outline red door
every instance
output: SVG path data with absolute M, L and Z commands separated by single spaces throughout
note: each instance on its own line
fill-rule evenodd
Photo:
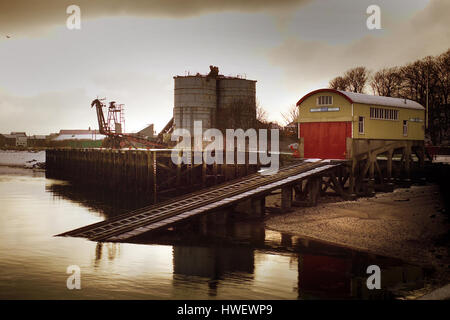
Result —
M 307 158 L 334 159 L 346 159 L 346 138 L 351 136 L 351 122 L 315 122 L 313 123 L 300 123 L 300 137 L 304 137 L 304 157 Z

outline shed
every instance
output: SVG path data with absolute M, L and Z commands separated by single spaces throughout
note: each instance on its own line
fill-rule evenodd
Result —
M 299 109 L 299 122 L 300 156 L 306 158 L 337 159 L 348 159 L 360 153 L 367 152 L 370 143 L 374 147 L 379 147 L 399 141 L 410 141 L 414 145 L 424 143 L 425 108 L 417 102 L 408 99 L 378 96 L 328 89 L 320 89 L 308 93 L 297 102 Z

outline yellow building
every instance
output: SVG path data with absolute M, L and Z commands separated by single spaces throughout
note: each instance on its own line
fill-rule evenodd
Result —
M 333 89 L 320 89 L 309 93 L 299 100 L 297 104 L 299 108 L 299 122 L 300 156 L 307 158 L 338 159 L 347 159 L 362 152 L 367 152 L 371 140 L 372 147 L 380 147 L 397 141 L 417 141 L 422 144 L 424 139 L 425 109 L 419 103 L 406 99 L 377 96 L 341 91 Z

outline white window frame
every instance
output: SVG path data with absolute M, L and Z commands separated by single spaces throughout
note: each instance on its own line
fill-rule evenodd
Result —
M 408 135 L 408 120 L 403 120 L 402 124 L 404 125 L 402 125 L 403 131 L 403 136 L 407 137 Z
M 399 111 L 394 109 L 381 108 L 375 107 L 370 107 L 369 116 L 370 114 L 370 119 L 375 120 L 381 120 L 398 121 L 399 113 Z
M 358 134 L 362 135 L 365 134 L 365 117 L 363 116 L 359 116 L 358 119 Z
M 317 97 L 316 101 L 316 105 L 319 106 L 328 106 L 333 105 L 333 96 L 327 96 L 323 95 L 318 97 Z M 327 101 L 325 102 L 327 103 L 319 103 L 321 102 L 321 98 L 322 98 Z M 329 99 L 329 104 L 328 102 Z

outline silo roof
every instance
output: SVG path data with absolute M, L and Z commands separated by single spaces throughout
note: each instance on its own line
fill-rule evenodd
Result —
M 297 103 L 297 105 L 301 104 L 305 99 L 314 94 L 324 92 L 331 92 L 339 94 L 346 98 L 350 103 L 358 103 L 370 105 L 377 105 L 395 107 L 413 109 L 422 110 L 426 109 L 420 104 L 412 100 L 402 98 L 398 98 L 381 96 L 370 95 L 366 94 L 343 91 L 334 89 L 327 88 L 313 91 L 309 93 L 300 99 Z

